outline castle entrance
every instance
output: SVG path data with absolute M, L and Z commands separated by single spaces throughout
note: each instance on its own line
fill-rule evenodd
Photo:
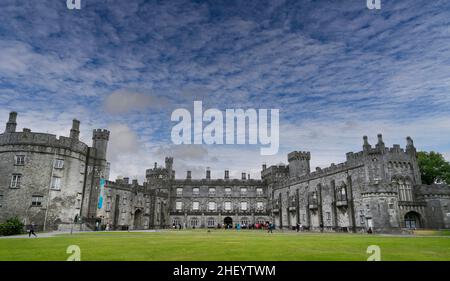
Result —
M 420 216 L 418 213 L 411 211 L 406 214 L 404 220 L 405 218 L 405 227 L 409 229 L 421 228 L 420 227 Z
M 139 209 L 135 211 L 134 216 L 134 228 L 132 229 L 142 229 L 142 211 Z
M 224 221 L 225 228 L 232 228 L 233 226 L 233 221 L 231 217 L 226 217 L 225 216 Z

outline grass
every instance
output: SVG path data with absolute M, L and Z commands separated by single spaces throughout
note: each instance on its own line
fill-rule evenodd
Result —
M 370 256 L 366 252 L 368 245 L 378 245 L 381 249 L 381 259 L 386 261 L 393 260 L 421 261 L 430 260 L 450 260 L 450 237 L 420 236 L 413 236 L 409 237 L 353 234 L 319 233 L 310 233 L 278 232 L 271 234 L 260 231 L 213 230 L 209 233 L 205 230 L 173 230 L 157 232 L 105 232 L 81 233 L 70 235 L 59 235 L 47 238 L 28 238 L 0 239 L 0 261 L 63 261 L 67 259 L 66 249 L 70 245 L 78 245 L 81 250 L 81 260 L 110 261 L 124 260 L 129 261 L 184 261 L 191 260 L 198 261 L 217 260 L 224 261 L 228 260 L 235 261 L 273 261 L 308 260 L 315 261 L 326 260 L 365 261 Z

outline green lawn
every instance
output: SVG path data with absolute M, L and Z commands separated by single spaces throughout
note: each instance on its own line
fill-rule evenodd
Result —
M 269 261 L 282 260 L 345 260 L 364 261 L 370 256 L 366 252 L 368 245 L 378 245 L 381 249 L 381 260 L 450 260 L 450 237 L 413 236 L 409 237 L 351 234 L 320 233 L 303 233 L 299 234 L 291 232 L 269 234 L 261 231 L 212 230 L 209 234 L 206 230 L 182 231 L 172 230 L 152 233 L 136 232 L 105 232 L 85 233 L 70 235 L 62 235 L 46 238 L 29 238 L 0 239 L 0 260 L 17 260 L 62 261 L 67 259 L 66 249 L 70 245 L 78 245 L 81 250 L 81 260 L 104 260 L 108 261 L 117 260 L 160 260 L 164 261 L 207 260 L 265 260 Z

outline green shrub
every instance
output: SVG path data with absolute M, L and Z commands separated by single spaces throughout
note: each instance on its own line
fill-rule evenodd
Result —
M 0 224 L 0 235 L 5 236 L 14 235 L 23 233 L 24 225 L 17 217 L 15 217 L 7 220 L 6 223 Z

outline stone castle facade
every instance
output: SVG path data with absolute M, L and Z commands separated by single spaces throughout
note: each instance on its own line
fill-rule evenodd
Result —
M 362 151 L 355 153 L 347 153 L 346 162 L 310 172 L 310 153 L 297 151 L 288 154 L 288 165 L 263 166 L 260 180 L 250 178 L 243 172 L 241 179 L 229 179 L 229 171 L 225 171 L 223 179 L 211 179 L 211 171 L 207 170 L 204 179 L 193 179 L 189 170 L 184 179 L 176 179 L 173 167 L 173 158 L 167 156 L 164 167 L 156 165 L 146 171 L 146 181 L 141 184 L 128 178 L 109 181 L 109 164 L 106 159 L 110 131 L 99 129 L 93 131 L 91 147 L 79 140 L 79 121 L 74 120 L 68 137 L 57 137 L 51 134 L 35 133 L 28 129 L 17 133 L 17 113 L 11 112 L 4 133 L 0 134 L 0 222 L 17 215 L 26 225 L 32 222 L 45 229 L 68 228 L 75 221 L 80 222 L 91 228 L 97 223 L 115 229 L 149 229 L 170 227 L 174 224 L 189 228 L 235 226 L 239 224 L 244 227 L 269 221 L 274 222 L 277 228 L 292 228 L 300 222 L 305 229 L 337 231 L 366 231 L 369 227 L 378 232 L 390 232 L 408 228 L 450 228 L 450 188 L 445 185 L 422 185 L 414 144 L 408 136 L 406 150 L 397 145 L 387 148 L 379 134 L 377 143 L 373 148 L 365 136 Z M 106 184 L 104 190 L 100 185 L 103 180 Z

